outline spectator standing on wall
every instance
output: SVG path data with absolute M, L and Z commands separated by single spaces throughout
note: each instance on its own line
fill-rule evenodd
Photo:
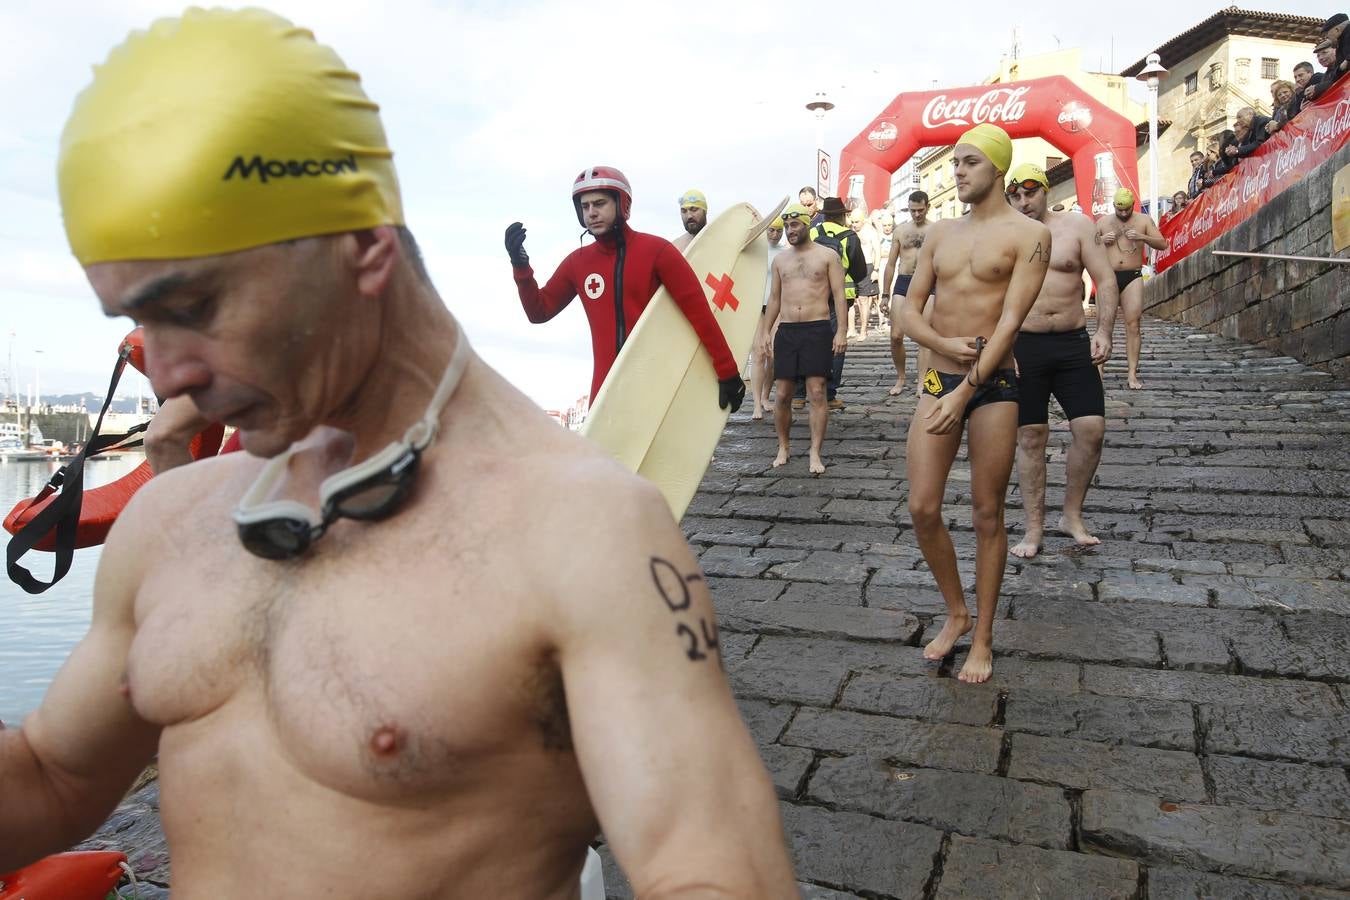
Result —
M 1343 13 L 1339 13 L 1329 18 L 1323 27 L 1323 41 L 1316 46 L 1315 50 L 1331 50 L 1331 58 L 1324 62 L 1323 55 L 1319 53 L 1319 61 L 1327 68 L 1318 82 L 1307 99 L 1316 99 L 1324 94 L 1350 67 L 1350 49 L 1345 42 L 1350 36 L 1346 34 L 1347 16 Z
M 1212 166 L 1203 152 L 1197 150 L 1190 153 L 1190 162 L 1192 166 L 1192 172 L 1188 184 L 1187 191 L 1188 197 L 1194 198 L 1205 188 L 1205 179 L 1210 173 Z
M 1255 152 L 1268 136 L 1266 126 L 1272 121 L 1270 117 L 1259 115 L 1251 106 L 1240 108 L 1236 117 L 1236 132 L 1238 140 L 1235 156 L 1239 159 L 1249 156 Z
M 1271 91 L 1273 100 L 1272 115 L 1265 127 L 1266 135 L 1275 134 L 1291 117 L 1290 108 L 1295 96 L 1295 87 L 1292 82 L 1285 80 L 1277 80 L 1271 84 Z
M 1237 161 L 1236 149 L 1237 145 L 1237 135 L 1232 129 L 1227 129 L 1219 135 L 1216 153 L 1216 160 L 1211 169 L 1210 175 L 1206 180 L 1205 187 L 1211 186 L 1231 170 Z
M 1316 77 L 1313 71 L 1313 65 L 1309 62 L 1305 61 L 1294 65 L 1294 97 L 1287 105 L 1287 119 L 1293 119 L 1308 102 L 1305 98 L 1305 93 Z

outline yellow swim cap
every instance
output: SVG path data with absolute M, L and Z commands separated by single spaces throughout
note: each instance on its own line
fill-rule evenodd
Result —
M 1030 162 L 1020 164 L 1009 174 L 1010 191 L 1012 185 L 1019 185 L 1024 182 L 1034 181 L 1040 184 L 1042 188 L 1049 190 L 1048 178 L 1043 168 Z
M 1133 208 L 1135 201 L 1134 193 L 1127 188 L 1122 187 L 1114 193 L 1113 203 L 1116 208 Z
M 708 210 L 708 203 L 704 194 L 700 191 L 691 188 L 682 194 L 679 200 L 680 209 L 691 207 L 701 208 L 706 211 Z
M 985 155 L 999 172 L 1006 173 L 1011 163 L 1012 149 L 1011 139 L 1005 131 L 999 127 L 988 123 L 981 123 L 965 132 L 956 143 L 972 146 Z
M 785 208 L 781 216 L 784 221 L 795 218 L 803 221 L 809 225 L 812 218 L 812 213 L 799 203 L 792 203 Z
M 118 260 L 181 258 L 220 254 L 291 239 L 404 222 L 397 179 L 376 105 L 362 91 L 359 79 L 332 50 L 317 43 L 312 33 L 264 10 L 192 10 L 177 19 L 160 19 L 147 30 L 134 32 L 95 70 L 93 82 L 78 97 L 61 138 L 58 181 L 66 232 L 74 254 L 83 265 Z
M 775 229 L 780 230 L 784 229 L 785 224 L 781 215 L 774 218 L 771 222 L 769 227 Z

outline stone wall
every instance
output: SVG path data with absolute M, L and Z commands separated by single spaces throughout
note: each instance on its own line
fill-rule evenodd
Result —
M 1350 265 L 1214 256 L 1212 250 L 1249 251 L 1321 257 L 1333 256 L 1330 202 L 1335 171 L 1350 162 L 1350 144 L 1296 185 L 1280 194 L 1257 214 L 1145 283 L 1145 312 L 1266 347 L 1342 377 L 1350 376 Z

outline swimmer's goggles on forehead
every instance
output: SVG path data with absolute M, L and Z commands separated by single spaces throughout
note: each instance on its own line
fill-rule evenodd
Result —
M 268 462 L 239 502 L 233 514 L 240 541 L 248 552 L 271 561 L 298 558 L 339 518 L 367 521 L 381 520 L 393 514 L 412 492 L 421 453 L 436 439 L 441 411 L 459 382 L 469 358 L 466 339 L 460 333 L 450 361 L 424 416 L 406 431 L 402 441 L 393 443 L 371 458 L 326 478 L 319 488 L 321 514 L 294 500 L 265 501 L 286 473 L 294 446 Z
M 811 215 L 807 213 L 799 212 L 785 212 L 781 214 L 781 218 L 785 220 L 804 220 L 809 222 Z
M 1041 182 L 1035 179 L 1024 179 L 1020 181 L 1009 183 L 1006 189 L 1007 194 L 1015 193 L 1019 188 L 1026 191 L 1030 192 L 1044 188 Z

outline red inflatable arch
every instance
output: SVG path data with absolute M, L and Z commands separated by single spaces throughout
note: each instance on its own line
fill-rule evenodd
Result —
M 988 122 L 1004 128 L 1012 138 L 1041 137 L 1072 158 L 1079 205 L 1096 216 L 1110 213 L 1112 196 L 1119 185 L 1130 187 L 1139 198 L 1135 127 L 1129 120 L 1092 98 L 1065 76 L 1052 76 L 1033 80 L 932 91 L 901 93 L 844 148 L 840 160 L 839 194 L 863 198 L 870 210 L 888 201 L 891 175 L 923 147 L 954 144 L 962 133 L 977 123 Z

